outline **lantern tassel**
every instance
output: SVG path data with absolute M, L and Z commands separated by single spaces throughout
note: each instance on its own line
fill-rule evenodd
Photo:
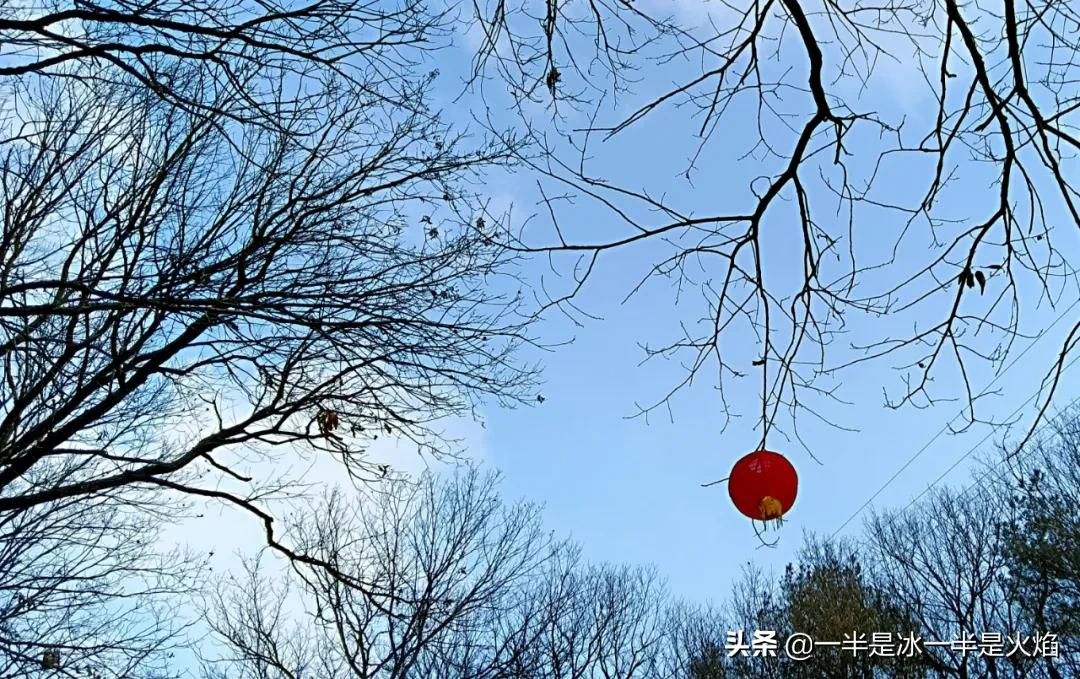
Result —
M 758 504 L 761 515 L 763 521 L 776 520 L 778 525 L 782 525 L 783 508 L 781 502 L 772 496 L 765 496 Z

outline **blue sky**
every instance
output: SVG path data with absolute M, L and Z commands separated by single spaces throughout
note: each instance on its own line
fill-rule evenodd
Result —
M 502 471 L 505 496 L 543 503 L 547 528 L 576 540 L 589 560 L 655 566 L 677 597 L 723 600 L 746 563 L 778 571 L 795 556 L 805 533 L 831 535 L 928 442 L 932 444 L 840 533 L 854 537 L 872 509 L 901 508 L 960 460 L 943 483 L 965 485 L 978 456 L 963 457 L 989 433 L 986 451 L 1006 433 L 978 425 L 961 434 L 936 436 L 961 411 L 961 403 L 947 401 L 928 408 L 886 408 L 882 391 L 900 388 L 902 375 L 892 360 L 865 364 L 842 373 L 840 394 L 850 405 L 827 407 L 822 414 L 852 431 L 832 428 L 807 417 L 799 421 L 806 445 L 774 433 L 767 446 L 788 456 L 800 473 L 800 494 L 774 549 L 762 548 L 748 521 L 731 506 L 725 485 L 701 486 L 727 476 L 733 463 L 757 445 L 758 376 L 749 365 L 759 350 L 751 334 L 738 330 L 724 337 L 723 351 L 750 376 L 728 384 L 726 413 L 709 370 L 672 400 L 670 415 L 662 408 L 648 419 L 632 418 L 638 406 L 658 400 L 686 374 L 677 361 L 642 363 L 642 344 L 655 345 L 676 337 L 681 323 L 693 323 L 702 316 L 701 296 L 692 288 L 677 298 L 670 284 L 657 280 L 624 303 L 623 299 L 652 264 L 671 251 L 663 243 L 650 241 L 606 255 L 576 303 L 602 318 L 577 325 L 553 312 L 535 329 L 539 340 L 553 344 L 573 340 L 551 352 L 525 349 L 522 360 L 542 362 L 545 403 L 511 410 L 488 407 L 481 412 L 484 423 L 448 422 L 449 434 L 462 438 L 472 458 Z M 690 184 L 681 174 L 698 145 L 696 121 L 684 111 L 665 108 L 618 137 L 595 147 L 590 172 L 626 186 L 664 196 L 685 211 L 697 214 L 744 211 L 751 203 L 746 187 L 755 176 L 775 174 L 776 164 L 742 156 L 759 135 L 752 107 L 733 107 L 701 156 Z M 1053 307 L 1027 287 L 1022 292 L 1025 330 L 1032 333 L 1065 316 L 1039 339 L 1021 339 L 1006 362 L 1010 367 L 994 384 L 997 394 L 981 402 L 981 415 L 1005 418 L 1033 395 L 1079 314 L 1080 280 L 1062 282 L 1063 294 Z M 263 539 L 251 518 L 216 506 L 204 518 L 167 529 L 165 539 L 219 552 L 217 572 L 235 565 L 235 553 L 253 553 Z M 882 60 L 867 91 L 849 101 L 863 110 L 882 110 L 916 125 L 932 116 L 931 99 L 918 88 L 912 65 L 899 51 L 895 61 Z M 461 35 L 457 46 L 431 54 L 430 65 L 441 71 L 436 91 L 449 121 L 465 126 L 486 106 L 493 121 L 516 124 L 497 88 L 487 90 L 484 102 L 471 93 L 456 101 L 473 46 Z M 499 209 L 513 205 L 512 227 L 529 223 L 527 234 L 539 242 L 551 236 L 545 210 L 539 203 L 535 176 L 523 172 L 488 177 L 482 191 Z M 791 206 L 778 205 L 766 221 L 767 277 L 781 286 L 793 282 L 799 242 L 791 233 Z M 609 210 L 591 201 L 560 204 L 560 219 L 578 241 L 595 242 L 627 233 Z M 965 164 L 944 211 L 963 219 L 975 219 L 986 210 L 992 179 L 987 167 Z M 700 73 L 700 64 L 675 62 L 663 67 L 647 67 L 637 92 L 602 111 L 607 121 L 616 120 L 675 82 Z M 900 223 L 881 214 L 859 213 L 856 234 L 861 255 L 871 259 L 885 257 Z M 883 170 L 879 183 L 891 197 L 912 194 L 929 169 L 918 161 L 898 160 Z M 910 316 L 902 319 L 855 319 L 837 346 L 909 331 Z M 372 455 L 413 473 L 423 466 L 404 446 L 383 440 L 373 447 Z M 1055 235 L 1060 251 L 1080 262 L 1080 234 L 1067 223 Z M 1054 403 L 1061 407 L 1080 396 L 1079 366 L 1068 371 Z M 304 480 L 330 484 L 342 480 L 339 468 L 321 463 Z M 525 278 L 560 285 L 540 258 L 525 266 Z M 898 255 L 897 266 L 909 266 L 925 255 L 916 236 Z M 700 4 L 679 0 L 671 7 L 691 22 L 703 18 Z M 563 107 L 563 130 L 580 126 L 586 119 Z M 986 387 L 995 376 L 984 368 L 972 376 L 974 387 Z M 856 153 L 874 134 L 860 130 L 849 142 Z M 955 372 L 940 375 L 950 396 L 957 396 Z M 1017 430 L 1029 423 L 1035 408 L 1022 407 Z M 536 106 L 527 112 L 543 124 L 549 112 Z M 699 279 L 720 277 L 719 271 L 703 269 Z M 551 181 L 543 182 L 550 194 L 560 192 Z M 819 215 L 825 225 L 839 218 Z
M 483 438 L 473 437 L 475 455 L 504 472 L 507 495 L 543 502 L 549 528 L 579 540 L 591 560 L 655 564 L 678 596 L 723 599 L 746 562 L 779 569 L 794 556 L 804 532 L 831 535 L 913 455 L 961 412 L 960 401 L 894 410 L 884 406 L 883 390 L 902 386 L 894 362 L 869 363 L 845 372 L 841 395 L 852 404 L 825 411 L 854 432 L 840 431 L 806 420 L 803 425 L 812 450 L 779 437 L 770 438 L 769 447 L 787 454 L 800 472 L 800 495 L 776 549 L 762 549 L 748 522 L 731 507 L 724 484 L 704 489 L 701 484 L 725 477 L 735 460 L 755 448 L 756 374 L 727 394 L 737 419 L 727 423 L 710 374 L 678 394 L 672 404 L 673 422 L 660 410 L 648 420 L 627 418 L 639 403 L 655 401 L 684 376 L 677 362 L 641 364 L 640 343 L 658 343 L 700 316 L 700 299 L 691 289 L 677 304 L 670 286 L 655 283 L 625 304 L 620 301 L 652 262 L 667 250 L 657 242 L 602 257 L 599 271 L 578 300 L 587 310 L 604 318 L 576 327 L 554 314 L 540 328 L 541 339 L 556 341 L 573 336 L 573 343 L 554 352 L 534 354 L 545 364 L 544 404 L 510 411 L 486 409 Z M 746 204 L 746 181 L 775 167 L 748 159 L 737 162 L 740 147 L 757 134 L 751 111 L 735 111 L 713 138 L 690 185 L 678 175 L 698 142 L 692 121 L 680 112 L 663 111 L 594 151 L 593 174 L 666 196 L 699 213 L 733 211 Z M 903 507 L 991 432 L 986 451 L 1006 433 L 977 425 L 964 433 L 941 435 L 873 502 L 880 509 Z M 1034 393 L 1078 313 L 1074 308 L 993 384 L 999 393 L 980 402 L 981 414 L 1005 418 Z M 895 61 L 884 60 L 857 105 L 904 116 L 916 124 L 934 114 L 930 97 L 916 87 L 911 62 L 899 51 Z M 991 176 L 971 163 L 960 172 L 960 189 L 943 208 L 951 214 L 973 220 L 985 210 Z M 598 241 L 622 231 L 608 210 L 581 200 L 560 214 L 582 241 Z M 541 233 L 544 211 L 537 203 L 534 177 L 518 175 L 488 184 L 497 203 L 513 203 L 516 222 L 536 213 Z M 863 213 L 855 235 L 865 256 L 882 255 L 899 223 Z M 1071 280 L 1055 308 L 1026 291 L 1026 330 L 1035 331 L 1052 323 L 1077 297 L 1077 280 Z M 910 196 L 929 167 L 903 159 L 887 169 L 881 182 L 888 193 Z M 649 72 L 639 94 L 623 100 L 622 112 L 646 101 L 646 94 L 694 71 L 694 64 Z M 775 262 L 768 275 L 783 278 L 787 268 L 785 242 L 783 207 L 765 226 L 773 230 Z M 853 322 L 851 341 L 890 336 L 888 321 L 865 319 Z M 1076 368 L 1067 374 L 1055 403 L 1062 406 L 1077 396 Z M 733 335 L 728 348 L 748 363 L 755 349 L 747 336 Z M 1080 252 L 1076 231 L 1068 228 L 1056 234 L 1058 248 L 1067 253 Z M 967 484 L 974 454 L 944 479 L 945 484 Z M 910 265 L 922 254 L 917 245 L 899 253 L 899 265 Z M 995 378 L 988 370 L 976 370 L 971 381 L 983 388 Z M 869 508 L 844 528 L 843 535 L 856 535 Z M 529 272 L 555 281 L 543 262 Z M 1030 339 L 1018 342 L 1007 363 L 1029 347 Z M 444 74 L 454 61 L 444 52 L 439 61 Z M 1031 421 L 1032 405 L 1022 409 L 1021 426 Z M 943 371 L 938 379 L 958 383 L 958 375 Z M 583 122 L 570 115 L 565 128 Z
M 482 424 L 452 421 L 446 428 L 468 446 L 470 457 L 503 471 L 505 496 L 544 503 L 546 524 L 555 534 L 573 536 L 590 560 L 655 565 L 678 597 L 723 600 L 746 562 L 778 570 L 794 556 L 806 532 L 831 535 L 904 464 L 962 410 L 959 401 L 895 410 L 884 406 L 883 390 L 902 386 L 895 361 L 868 363 L 842 373 L 841 395 L 850 405 L 830 407 L 822 413 L 852 431 L 837 430 L 807 418 L 799 422 L 808 446 L 772 435 L 768 447 L 788 455 L 800 474 L 799 496 L 774 549 L 761 548 L 748 521 L 732 508 L 724 484 L 703 489 L 701 485 L 727 476 L 733 462 L 757 446 L 758 375 L 728 384 L 729 422 L 709 370 L 671 402 L 671 420 L 662 409 L 647 420 L 632 417 L 637 406 L 660 398 L 685 375 L 678 362 L 642 362 L 641 344 L 659 344 L 702 315 L 701 296 L 691 289 L 676 300 L 671 286 L 659 280 L 623 304 L 624 296 L 667 248 L 660 242 L 648 242 L 605 256 L 577 302 L 602 320 L 585 320 L 580 328 L 554 312 L 535 331 L 547 343 L 572 342 L 553 351 L 527 350 L 521 358 L 543 362 L 545 403 L 513 410 L 486 407 Z M 695 123 L 680 111 L 664 110 L 595 150 L 591 172 L 633 188 L 646 188 L 697 214 L 738 211 L 749 204 L 746 186 L 753 177 L 774 172 L 775 165 L 740 157 L 758 133 L 751 110 L 734 110 L 701 157 L 691 185 L 680 175 L 697 144 Z M 1077 315 L 1075 307 L 993 384 L 998 393 L 980 402 L 983 416 L 1006 417 L 1034 393 Z M 904 507 L 991 431 L 977 426 L 962 434 L 939 436 L 873 503 L 879 509 Z M 515 122 L 495 88 L 483 102 L 469 94 L 456 101 L 471 48 L 463 38 L 456 47 L 431 54 L 430 65 L 441 71 L 436 90 L 449 120 L 468 126 L 485 105 L 494 121 Z M 905 116 L 914 124 L 933 114 L 926 94 L 912 86 L 913 73 L 902 55 L 895 62 L 883 62 L 857 105 Z M 203 520 L 167 534 L 200 546 L 213 545 L 220 554 L 257 548 L 260 537 L 248 519 L 216 508 Z M 533 175 L 490 176 L 480 190 L 499 210 L 513 205 L 512 224 L 518 226 L 534 215 L 527 233 L 539 239 L 549 236 Z M 560 218 L 579 240 L 595 242 L 627 231 L 605 207 L 583 200 L 560 206 Z M 766 221 L 769 280 L 787 282 L 796 252 L 790 229 L 791 213 L 780 204 Z M 970 220 L 983 213 L 990 181 L 985 169 L 967 165 L 945 211 Z M 855 235 L 863 256 L 882 258 L 900 224 L 878 214 L 859 214 Z M 1068 280 L 1056 308 L 1026 290 L 1025 328 L 1032 333 L 1054 321 L 1080 294 L 1077 280 Z M 683 63 L 645 72 L 640 92 L 619 102 L 623 114 L 700 66 Z M 836 346 L 911 330 L 906 319 L 856 319 Z M 900 159 L 884 171 L 880 184 L 888 194 L 909 195 L 928 168 Z M 758 348 L 749 333 L 737 331 L 724 340 L 724 353 L 749 372 Z M 406 446 L 381 439 L 370 453 L 414 473 L 424 466 Z M 1079 395 L 1076 367 L 1066 376 L 1055 403 L 1061 406 Z M 1066 253 L 1080 253 L 1077 231 L 1067 228 L 1056 233 L 1057 247 Z M 544 260 L 525 266 L 525 277 L 558 285 Z M 909 266 L 925 253 L 917 237 L 897 255 L 899 266 Z M 342 476 L 333 465 L 319 465 L 308 479 L 336 483 Z M 973 455 L 946 477 L 945 483 L 968 484 Z M 975 370 L 972 385 L 983 388 L 994 378 L 988 370 Z M 869 508 L 844 528 L 843 535 L 856 536 Z M 939 375 L 949 396 L 955 397 L 955 374 Z M 564 108 L 566 130 L 583 122 Z M 528 112 L 541 122 L 548 113 L 537 106 Z M 1009 361 L 1031 343 L 1020 339 Z M 1034 414 L 1030 406 L 1022 410 L 1021 426 Z M 998 430 L 984 449 L 1006 433 Z M 868 141 L 854 135 L 852 145 Z

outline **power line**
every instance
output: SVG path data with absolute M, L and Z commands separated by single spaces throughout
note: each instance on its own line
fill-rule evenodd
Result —
M 935 486 L 939 483 L 962 462 L 976 452 L 995 432 L 991 431 L 977 443 L 966 451 L 959 459 L 925 488 L 900 511 L 901 514 L 905 513 L 920 500 Z M 1007 458 L 1002 458 L 973 483 L 962 490 L 958 495 L 958 499 L 962 498 L 976 488 L 982 485 Z M 1059 418 L 1068 412 L 1070 408 L 1080 403 L 1080 396 L 1077 396 L 1054 417 Z M 1014 417 L 1035 398 L 1041 392 L 1037 391 L 1027 399 L 1009 416 Z M 1080 356 L 1077 356 L 1063 368 L 1062 373 L 1079 360 Z M 868 538 L 864 537 L 855 540 L 856 544 L 868 544 Z M 829 540 L 835 539 L 835 532 Z M 1034 454 L 1032 449 L 1027 455 Z
M 993 432 L 991 432 L 968 450 L 965 454 L 929 485 L 917 496 L 906 505 L 899 513 L 905 513 L 928 493 L 934 486 L 940 482 L 964 460 L 976 451 L 989 439 Z M 984 483 L 1007 458 L 1006 457 L 996 463 L 973 483 L 965 488 L 957 495 L 957 499 L 961 499 L 970 492 Z M 1080 396 L 1077 396 L 1054 417 L 1059 418 L 1068 413 L 1070 408 L 1080 403 Z M 1036 397 L 1039 392 L 1036 393 L 1017 408 L 1010 417 L 1014 417 L 1032 400 Z M 854 540 L 854 544 L 866 546 L 870 544 L 870 538 L 863 536 Z M 1063 371 L 1080 359 L 1079 355 L 1066 365 Z M 1034 454 L 1034 449 L 1027 452 L 1027 456 Z M 830 540 L 836 539 L 835 532 Z
M 962 462 L 971 455 L 991 437 L 992 431 L 977 444 L 969 450 L 925 488 L 922 492 L 906 505 L 902 511 L 907 511 L 931 490 L 934 486 L 940 482 Z M 994 466 L 961 492 L 960 497 L 964 496 L 972 489 L 980 486 L 993 472 L 995 468 L 1009 458 L 1005 457 L 997 462 Z M 1040 393 L 1036 392 L 1017 408 L 1010 417 L 1014 417 Z M 1080 395 L 1059 413 L 1058 417 L 1080 402 Z M 1063 368 L 1062 374 L 1078 360 L 1080 356 L 1076 356 Z
M 833 539 L 878 497 L 883 492 L 942 435 L 949 430 L 952 424 L 965 413 L 967 409 L 962 409 L 952 418 L 928 441 L 913 455 L 867 500 L 846 519 L 833 533 L 829 539 Z M 1042 339 L 1048 335 L 1050 330 L 1069 314 L 1080 302 L 1079 297 L 1067 308 L 1034 340 L 986 385 L 985 389 L 989 389 L 1002 377 Z M 988 435 L 944 474 L 946 474 L 986 441 L 993 434 L 992 430 Z M 1010 417 L 1014 416 L 1041 392 L 1041 388 L 1023 403 Z M 933 484 L 930 485 L 919 497 L 925 494 Z

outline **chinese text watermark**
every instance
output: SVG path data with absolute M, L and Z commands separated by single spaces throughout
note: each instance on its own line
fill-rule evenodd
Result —
M 927 648 L 945 648 L 952 652 L 964 655 L 979 655 L 991 657 L 1008 657 L 1019 655 L 1030 657 L 1058 657 L 1058 635 L 1051 633 L 1039 633 L 1029 636 L 1018 634 L 1007 635 L 999 632 L 986 632 L 977 636 L 965 633 L 951 640 L 927 640 L 914 633 L 898 634 L 887 632 L 862 633 L 853 631 L 836 640 L 818 640 L 805 633 L 797 632 L 782 638 L 773 630 L 728 631 L 725 649 L 729 657 L 738 656 L 776 657 L 780 652 L 795 660 L 804 660 L 813 656 L 817 648 L 836 648 L 845 653 L 885 657 L 914 658 L 924 654 Z

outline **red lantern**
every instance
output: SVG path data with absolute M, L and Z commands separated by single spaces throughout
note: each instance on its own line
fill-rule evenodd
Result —
M 759 450 L 743 457 L 735 464 L 729 477 L 729 494 L 737 509 L 748 518 L 765 521 L 775 520 L 779 522 L 795 503 L 798 481 L 795 469 L 785 457 L 777 453 L 765 450 Z

